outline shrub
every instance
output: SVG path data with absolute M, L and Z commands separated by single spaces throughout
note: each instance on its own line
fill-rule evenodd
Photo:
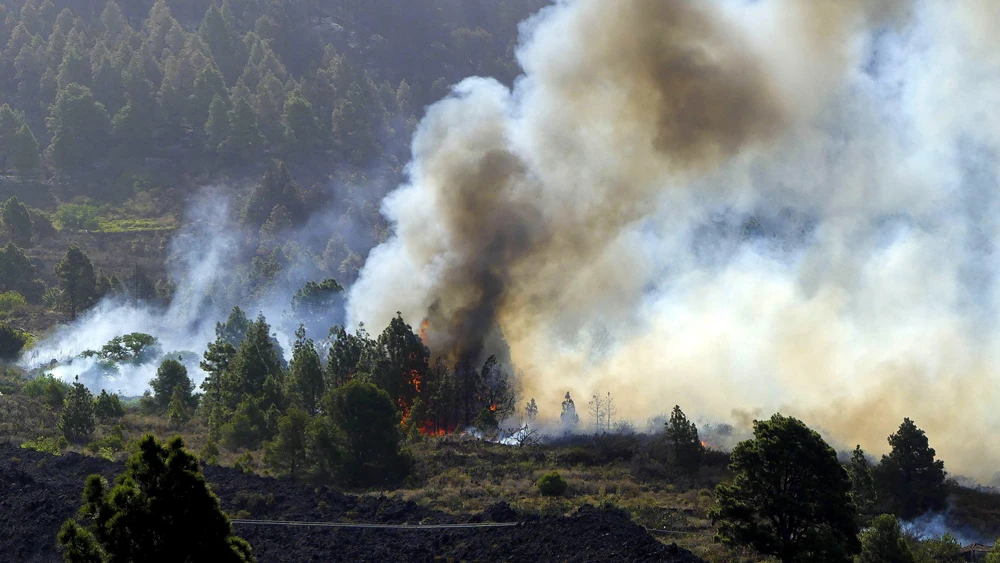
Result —
M 69 385 L 62 381 L 50 375 L 42 374 L 41 376 L 26 383 L 22 388 L 22 392 L 29 397 L 34 398 L 40 398 L 51 407 L 55 408 L 61 406 L 69 389 Z
M 564 480 L 558 472 L 553 471 L 544 475 L 538 480 L 536 484 L 540 492 L 544 496 L 560 496 L 564 494 L 568 487 L 568 483 Z
M 0 313 L 10 313 L 18 311 L 24 308 L 27 304 L 27 302 L 23 295 L 15 291 L 9 291 L 0 293 Z
M 125 414 L 124 409 L 117 394 L 109 394 L 103 389 L 100 394 L 94 401 L 94 412 L 98 419 L 104 422 L 120 418 Z
M 53 455 L 60 455 L 60 450 L 59 445 L 56 440 L 50 437 L 40 437 L 36 439 L 22 443 L 20 447 L 24 449 L 30 449 Z
M 14 328 L 4 323 L 0 323 L 0 360 L 16 360 L 22 349 L 28 344 L 29 338 L 28 334 L 23 331 Z
M 219 459 L 220 451 L 217 444 L 213 439 L 209 438 L 199 453 L 199 457 L 205 465 L 219 465 Z
M 100 229 L 100 224 L 97 207 L 88 205 L 66 204 L 61 204 L 58 208 L 55 214 L 56 220 L 62 229 L 95 231 Z

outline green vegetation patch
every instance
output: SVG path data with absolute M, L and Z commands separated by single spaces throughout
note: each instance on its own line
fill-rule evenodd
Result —
M 18 292 L 14 291 L 7 291 L 0 294 L 0 314 L 7 314 L 22 310 L 27 304 L 27 302 L 24 296 Z

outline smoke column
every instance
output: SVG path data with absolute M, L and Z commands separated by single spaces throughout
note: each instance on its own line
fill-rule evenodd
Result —
M 523 24 L 518 57 L 524 73 L 511 91 L 492 79 L 469 78 L 429 109 L 414 139 L 408 182 L 384 200 L 383 211 L 394 227 L 392 239 L 373 250 L 348 300 L 348 320 L 379 331 L 398 310 L 413 324 L 427 318 L 431 350 L 455 359 L 489 353 L 497 332 L 506 340 L 526 398 L 534 396 L 550 419 L 567 389 L 582 398 L 599 389 L 613 391 L 621 414 L 636 419 L 666 411 L 675 403 L 705 418 L 739 421 L 778 410 L 801 417 L 843 448 L 859 444 L 878 454 L 905 415 L 916 419 L 951 470 L 988 480 L 1000 453 L 991 437 L 1000 424 L 996 268 L 996 159 L 1000 146 L 1000 56 L 995 33 L 1000 7 L 989 0 L 934 1 L 740 0 L 561 0 Z

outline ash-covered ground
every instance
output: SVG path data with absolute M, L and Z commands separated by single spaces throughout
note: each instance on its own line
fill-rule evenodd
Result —
M 237 525 L 237 532 L 251 543 L 258 562 L 333 561 L 370 562 L 476 561 L 531 562 L 545 561 L 698 563 L 704 561 L 687 551 L 659 542 L 621 511 L 584 507 L 570 517 L 541 519 L 518 513 L 503 503 L 495 505 L 483 512 L 458 517 L 393 499 L 344 494 L 326 487 L 316 488 L 298 483 L 245 474 L 228 467 L 204 467 L 206 478 L 227 512 L 247 519 L 395 524 L 482 522 L 521 522 L 520 526 L 503 528 L 423 530 L 345 529 Z M 55 539 L 62 522 L 78 510 L 84 477 L 98 472 L 110 480 L 123 468 L 122 464 L 73 453 L 55 456 L 0 443 L 0 550 L 5 561 L 24 562 L 62 561 Z

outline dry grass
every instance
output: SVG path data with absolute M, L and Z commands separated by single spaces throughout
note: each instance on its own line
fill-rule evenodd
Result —
M 458 514 L 482 510 L 503 499 L 516 509 L 546 516 L 568 515 L 584 504 L 622 508 L 631 514 L 635 522 L 648 528 L 676 532 L 672 534 L 656 534 L 663 542 L 675 542 L 712 562 L 750 563 L 763 560 L 750 553 L 733 550 L 714 542 L 715 530 L 707 514 L 714 501 L 713 485 L 728 476 L 723 467 L 707 467 L 692 478 L 672 478 L 660 481 L 643 481 L 636 478 L 631 462 L 627 460 L 603 461 L 581 451 L 579 446 L 535 446 L 519 448 L 450 437 L 432 438 L 410 447 L 416 459 L 417 474 L 409 485 L 387 494 L 435 509 Z M 543 497 L 535 484 L 540 476 L 552 470 L 557 471 L 570 485 L 562 497 Z

